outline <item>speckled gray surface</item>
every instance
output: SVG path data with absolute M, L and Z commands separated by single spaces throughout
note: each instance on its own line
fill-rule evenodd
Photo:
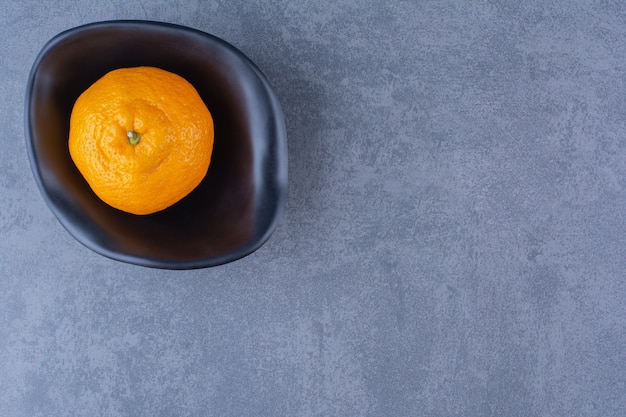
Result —
M 396 1 L 152 2 L 124 1 L 42 2 L 21 0 L 0 3 L 0 146 L 0 416 L 626 416 L 626 4 L 622 2 L 532 2 Z M 26 78 L 37 53 L 50 36 L 82 23 L 118 18 L 146 18 L 191 26 L 222 37 L 248 54 L 268 76 L 284 106 L 289 136 L 289 197 L 283 222 L 262 249 L 239 261 L 218 268 L 190 271 L 163 271 L 122 264 L 90 252 L 67 234 L 44 204 L 32 177 L 25 148 L 23 110 Z

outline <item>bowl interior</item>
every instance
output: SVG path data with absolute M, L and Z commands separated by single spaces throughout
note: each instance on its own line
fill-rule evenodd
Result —
M 286 189 L 286 140 L 283 116 L 276 97 L 264 76 L 243 54 L 222 40 L 192 29 L 154 22 L 120 21 L 92 24 L 67 31 L 52 39 L 42 50 L 31 72 L 27 94 L 27 132 L 30 158 L 36 180 L 48 205 L 66 229 L 84 245 L 110 258 L 147 266 L 180 269 L 211 266 L 235 260 L 254 251 L 269 237 L 282 213 Z M 91 190 L 70 159 L 67 143 L 71 110 L 77 97 L 95 81 L 113 69 L 134 66 L 155 66 L 182 76 L 196 88 L 212 114 L 215 127 L 215 141 L 211 164 L 206 177 L 194 191 L 175 205 L 153 215 L 139 216 L 119 211 L 102 202 Z

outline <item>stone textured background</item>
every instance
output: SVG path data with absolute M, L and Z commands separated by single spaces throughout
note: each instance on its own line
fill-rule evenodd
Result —
M 626 4 L 619 1 L 498 2 L 494 1 L 214 1 L 9 1 L 0 3 L 0 416 L 625 416 L 626 407 Z M 222 37 L 250 55 L 274 85 L 286 113 L 289 142 L 289 198 L 284 219 L 270 240 L 253 255 L 223 267 L 192 271 L 161 271 L 119 263 L 92 253 L 69 236 L 46 207 L 31 176 L 24 138 L 24 94 L 29 69 L 44 43 L 60 31 L 88 22 L 122 18 L 150 19 L 187 25 Z

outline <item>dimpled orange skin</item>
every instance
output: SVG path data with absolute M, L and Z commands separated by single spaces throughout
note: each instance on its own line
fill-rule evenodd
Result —
M 205 177 L 210 163 L 214 138 L 213 121 L 209 111 L 193 86 L 180 76 L 154 67 L 137 67 L 113 70 L 97 81 L 79 96 L 72 110 L 68 145 L 71 157 L 80 172 L 98 197 L 111 206 L 129 213 L 141 215 L 158 212 L 176 203 L 192 191 Z

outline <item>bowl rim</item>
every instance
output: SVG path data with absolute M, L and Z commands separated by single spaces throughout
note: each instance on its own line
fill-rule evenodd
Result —
M 277 96 L 267 78 L 256 64 L 240 50 L 223 39 L 198 29 L 178 24 L 153 20 L 129 19 L 117 19 L 98 21 L 84 24 L 61 31 L 46 41 L 34 60 L 28 75 L 24 105 L 25 109 L 25 136 L 29 161 L 35 182 L 48 208 L 69 234 L 81 244 L 94 252 L 111 259 L 125 263 L 157 269 L 186 270 L 208 268 L 230 263 L 250 255 L 266 243 L 282 219 L 286 208 L 288 186 L 288 158 L 286 127 L 283 111 Z M 120 252 L 103 247 L 92 240 L 80 238 L 80 227 L 66 220 L 67 214 L 53 202 L 49 191 L 45 185 L 34 147 L 35 137 L 33 130 L 32 112 L 33 92 L 35 85 L 35 80 L 42 62 L 53 48 L 69 38 L 84 32 L 113 27 L 130 29 L 137 28 L 147 29 L 158 28 L 167 28 L 174 31 L 200 36 L 228 50 L 246 63 L 261 83 L 267 96 L 267 101 L 275 116 L 274 121 L 278 130 L 277 139 L 272 143 L 281 162 L 275 166 L 275 182 L 278 192 L 276 196 L 276 210 L 272 213 L 271 220 L 261 235 L 239 248 L 221 255 L 189 260 L 166 260 Z

